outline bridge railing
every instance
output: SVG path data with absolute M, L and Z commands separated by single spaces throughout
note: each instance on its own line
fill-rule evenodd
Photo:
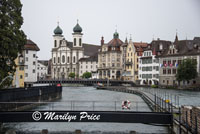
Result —
M 83 110 L 90 111 L 145 111 L 149 112 L 150 110 L 147 105 L 146 103 L 139 101 L 134 101 L 128 100 L 131 102 L 130 107 L 130 109 L 123 109 L 122 106 L 122 101 L 71 101 L 53 102 L 0 102 L 0 111 L 16 111 L 27 110 L 31 111 L 38 110 L 53 110 L 51 111 L 58 110 L 64 110 L 83 111 Z M 11 106 L 14 109 L 10 109 Z

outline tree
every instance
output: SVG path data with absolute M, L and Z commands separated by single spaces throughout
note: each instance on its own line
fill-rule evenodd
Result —
M 82 77 L 85 78 L 90 78 L 92 76 L 90 72 L 85 72 L 85 74 L 84 72 Z
M 75 78 L 75 73 L 70 73 L 69 76 L 71 78 Z
M 197 61 L 193 59 L 186 59 L 182 61 L 181 64 L 180 63 L 177 70 L 176 79 L 179 81 L 184 81 L 184 80 L 188 81 L 192 79 L 195 79 L 197 76 Z
M 10 78 L 8 77 L 9 75 L 13 76 L 16 69 L 16 65 L 14 60 L 17 58 L 18 54 L 22 52 L 24 45 L 26 42 L 26 37 L 23 31 L 20 29 L 22 24 L 23 24 L 23 19 L 21 15 L 22 5 L 20 1 L 21 0 L 1 0 L 0 3 L 0 51 L 0 83 L 2 82 L 2 85 L 1 83 L 0 88 L 2 88 L 10 85 L 11 83 L 11 79 L 6 79 L 4 82 L 1 81 L 5 79 L 6 78 Z

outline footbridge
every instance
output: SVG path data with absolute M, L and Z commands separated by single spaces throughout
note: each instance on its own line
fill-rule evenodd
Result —
M 116 86 L 124 84 L 130 84 L 131 86 L 135 86 L 136 84 L 134 82 L 130 81 L 115 80 L 103 79 L 53 79 L 51 80 L 39 80 L 35 83 L 38 84 L 55 84 L 59 83 L 70 84 L 77 84 L 92 85 L 96 84 L 101 83 L 105 85 L 111 85 Z

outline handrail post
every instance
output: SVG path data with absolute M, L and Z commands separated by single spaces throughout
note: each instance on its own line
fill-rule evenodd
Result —
M 116 110 L 116 100 L 115 102 L 115 112 Z
M 181 108 L 179 106 L 179 134 L 181 134 Z

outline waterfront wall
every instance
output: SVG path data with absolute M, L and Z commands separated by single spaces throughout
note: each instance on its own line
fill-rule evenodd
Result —
M 181 123 L 192 130 L 189 131 L 196 133 L 200 133 L 200 107 L 188 106 L 182 106 L 181 109 Z
M 39 86 L 37 87 L 21 88 L 3 89 L 0 90 L 0 107 L 1 111 L 20 110 L 22 110 L 26 108 L 24 107 L 28 108 L 28 106 L 38 104 L 32 102 L 46 102 L 61 98 L 62 94 L 62 87 L 52 86 Z

